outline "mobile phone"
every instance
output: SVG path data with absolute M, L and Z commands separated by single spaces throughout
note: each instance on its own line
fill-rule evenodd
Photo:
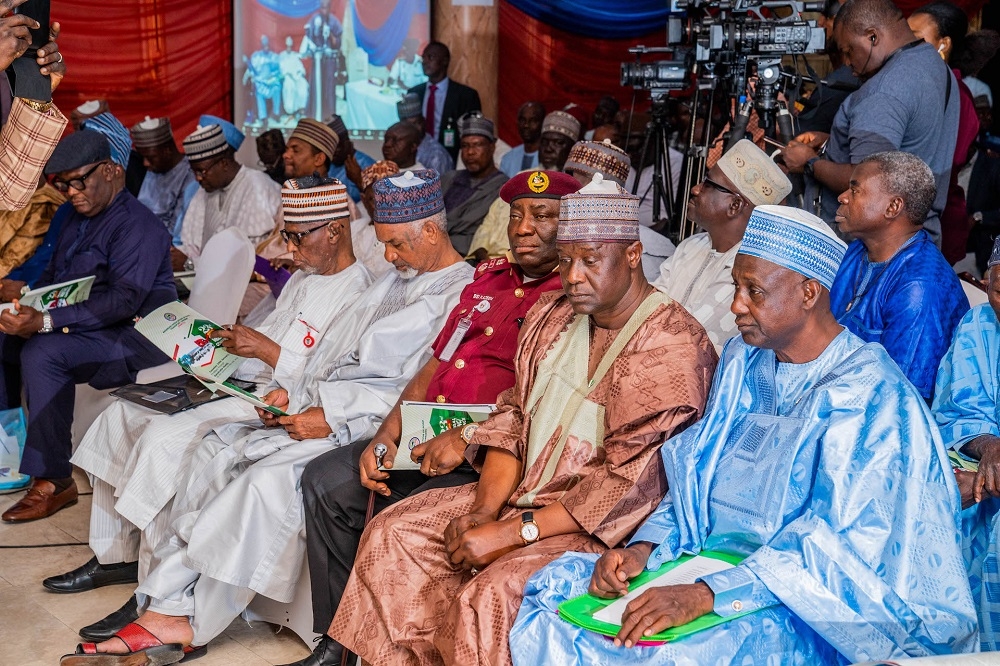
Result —
M 37 50 L 49 42 L 50 18 L 50 0 L 28 0 L 15 9 L 14 13 L 28 16 L 39 23 L 39 29 L 30 30 L 32 40 L 29 48 L 23 55 L 35 59 Z

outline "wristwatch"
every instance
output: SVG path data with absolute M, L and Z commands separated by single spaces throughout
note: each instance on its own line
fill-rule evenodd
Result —
M 522 520 L 520 528 L 520 536 L 525 545 L 529 545 L 535 542 L 539 539 L 540 533 L 539 527 L 533 518 L 533 512 L 526 512 L 522 514 Z
M 52 101 L 44 102 L 43 101 L 25 98 L 21 98 L 24 102 L 27 105 L 31 108 L 40 113 L 47 113 L 51 108 L 53 104 Z
M 471 440 L 479 426 L 477 423 L 471 423 L 465 426 L 464 426 L 460 433 L 461 439 L 467 444 L 471 444 Z
M 814 167 L 815 163 L 821 159 L 818 155 L 806 161 L 803 167 L 803 172 L 811 176 L 815 175 L 814 174 Z
M 44 334 L 50 333 L 54 330 L 53 328 L 52 315 L 46 312 L 47 313 L 43 313 L 43 323 L 42 328 L 37 332 Z

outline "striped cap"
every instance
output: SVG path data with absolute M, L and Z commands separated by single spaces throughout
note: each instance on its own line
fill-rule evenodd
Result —
M 222 129 L 219 125 L 210 125 L 206 127 L 198 126 L 193 133 L 183 140 L 184 150 L 190 162 L 194 162 L 207 159 L 220 154 L 231 148 L 227 142 Z
M 112 161 L 122 166 L 127 166 L 132 147 L 132 140 L 129 132 L 121 122 L 109 112 L 106 111 L 81 121 L 82 128 L 96 131 L 106 136 L 111 146 L 111 157 Z
M 624 186 L 629 174 L 631 164 L 629 156 L 622 150 L 611 143 L 610 139 L 606 139 L 602 142 L 586 141 L 577 142 L 572 148 L 564 167 L 564 171 L 576 170 L 584 173 L 591 178 L 597 173 L 602 173 L 604 178 Z
M 396 105 L 397 109 L 397 113 L 400 120 L 405 120 L 413 117 L 422 116 L 422 101 L 419 95 L 412 93 L 406 93 Z
M 580 139 L 581 131 L 581 124 L 574 116 L 565 111 L 557 110 L 546 115 L 543 120 L 542 133 L 553 132 L 561 134 L 570 138 L 575 142 Z
M 374 222 L 385 224 L 396 224 L 420 221 L 444 210 L 444 205 L 439 173 L 432 169 L 408 171 L 401 175 L 384 178 L 375 182 L 372 187 L 375 201 Z
M 591 182 L 575 193 L 567 194 L 561 198 L 559 220 L 556 243 L 591 242 L 618 242 L 631 243 L 639 240 L 638 214 L 640 198 L 626 192 L 621 186 L 597 173 Z
M 172 130 L 169 118 L 151 118 L 147 116 L 144 120 L 133 126 L 130 131 L 133 144 L 136 148 L 154 148 L 174 141 Z
M 289 139 L 298 139 L 309 144 L 326 155 L 327 159 L 331 159 L 336 152 L 339 141 L 338 135 L 328 125 L 310 118 L 304 118 L 298 122 Z
M 327 122 L 327 126 L 336 133 L 339 137 L 348 135 L 348 129 L 341 116 L 334 113 Z
M 362 184 L 362 190 L 366 189 L 376 181 L 389 176 L 399 173 L 398 165 L 395 162 L 387 160 L 381 160 L 374 163 L 363 170 L 361 174 Z
M 825 288 L 830 289 L 846 252 L 847 245 L 837 237 L 828 224 L 814 215 L 796 208 L 785 206 L 764 205 L 755 207 L 750 217 L 738 253 L 760 258 L 810 278 L 818 280 Z
M 472 112 L 460 118 L 458 122 L 459 133 L 460 137 L 471 136 L 481 136 L 486 138 L 491 141 L 496 140 L 494 123 L 477 112 Z
M 281 191 L 282 210 L 285 224 L 308 224 L 328 221 L 349 216 L 346 185 L 334 178 L 318 178 L 314 176 L 286 180 Z

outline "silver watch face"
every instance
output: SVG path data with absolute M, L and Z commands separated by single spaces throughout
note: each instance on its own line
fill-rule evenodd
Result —
M 533 523 L 526 523 L 521 526 L 520 534 L 523 540 L 527 542 L 533 542 L 537 540 L 539 536 L 539 530 L 537 525 Z

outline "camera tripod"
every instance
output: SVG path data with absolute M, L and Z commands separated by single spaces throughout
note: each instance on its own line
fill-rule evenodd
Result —
M 651 120 L 646 124 L 640 162 L 636 167 L 636 174 L 632 187 L 632 194 L 640 196 L 644 199 L 652 195 L 653 219 L 652 229 L 668 237 L 676 244 L 679 240 L 679 229 L 675 228 L 675 194 L 672 187 L 671 159 L 668 140 L 670 125 L 668 119 L 666 100 L 654 99 L 651 111 Z M 638 192 L 642 172 L 651 164 L 646 161 L 652 146 L 653 152 L 652 159 L 653 177 L 649 188 L 643 193 Z

